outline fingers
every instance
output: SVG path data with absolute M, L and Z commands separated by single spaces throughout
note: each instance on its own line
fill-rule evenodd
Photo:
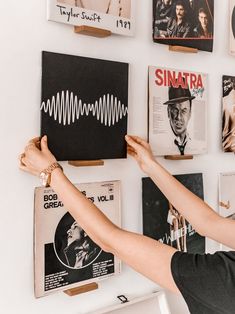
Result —
M 126 134 L 125 139 L 129 146 L 136 150 L 138 150 L 140 148 L 140 144 L 136 143 L 138 142 L 131 136 L 127 135 Z
M 33 169 L 22 164 L 20 164 L 19 169 L 31 174 L 35 175 L 36 176 L 40 175 Z
M 137 149 L 137 145 L 135 148 L 133 145 L 135 143 L 142 146 L 147 149 L 149 149 L 149 144 L 143 139 L 138 136 L 132 136 L 126 135 L 125 140 L 126 138 L 127 143 L 136 149 Z M 130 141 L 132 140 L 133 142 Z
M 47 138 L 46 134 L 45 136 L 43 136 L 40 143 L 41 143 L 41 150 L 43 151 L 48 150 Z

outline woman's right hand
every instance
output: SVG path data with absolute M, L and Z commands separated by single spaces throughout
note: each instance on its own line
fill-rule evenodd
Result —
M 43 136 L 41 141 L 39 137 L 33 139 L 29 141 L 25 148 L 23 153 L 21 154 L 19 158 L 20 160 L 20 164 L 19 168 L 22 170 L 34 175 L 39 176 L 39 175 L 43 170 L 47 168 L 56 161 L 56 159 L 53 155 L 48 148 L 47 141 L 47 136 Z
M 125 138 L 128 145 L 127 148 L 128 154 L 132 156 L 137 162 L 142 170 L 148 175 L 151 171 L 151 165 L 156 162 L 151 149 L 150 145 L 146 141 L 141 138 L 137 136 L 132 136 L 126 135 Z

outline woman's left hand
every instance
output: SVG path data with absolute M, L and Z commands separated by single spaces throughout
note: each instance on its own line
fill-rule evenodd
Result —
M 23 153 L 19 156 L 20 161 L 20 165 L 19 167 L 20 169 L 29 173 L 33 175 L 39 176 L 39 175 L 43 170 L 47 168 L 56 161 L 56 159 L 53 154 L 52 154 L 48 148 L 47 141 L 47 136 L 43 136 L 41 141 L 39 137 L 33 139 L 29 141 L 25 148 Z

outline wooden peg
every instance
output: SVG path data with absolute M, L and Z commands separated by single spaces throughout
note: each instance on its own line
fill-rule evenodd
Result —
M 77 33 L 85 35 L 89 35 L 90 36 L 102 38 L 107 37 L 111 35 L 111 31 L 94 27 L 82 25 L 83 26 L 74 26 L 74 32 Z
M 193 155 L 167 155 L 163 157 L 166 159 L 169 160 L 189 160 L 193 159 Z
M 78 287 L 66 290 L 63 292 L 69 296 L 73 296 L 84 293 L 94 290 L 98 289 L 98 284 L 96 283 L 92 283 Z
M 104 161 L 102 160 L 79 160 L 77 161 L 68 161 L 68 164 L 76 167 L 93 166 L 102 166 L 104 165 Z
M 189 47 L 178 46 L 174 46 L 170 45 L 169 47 L 169 51 L 177 52 L 190 53 L 198 53 L 198 49 Z

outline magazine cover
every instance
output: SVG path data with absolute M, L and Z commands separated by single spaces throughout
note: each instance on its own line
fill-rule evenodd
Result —
M 84 230 L 79 225 L 65 208 L 55 192 L 50 188 L 39 187 L 35 189 L 35 219 L 34 224 L 35 228 L 34 249 L 35 279 L 35 297 L 42 297 L 56 291 L 65 290 L 101 280 L 120 273 L 121 262 L 110 253 L 105 252 L 91 240 Z M 77 188 L 92 202 L 103 211 L 106 216 L 115 224 L 121 226 L 120 209 L 120 181 L 81 184 L 76 184 Z
M 235 195 L 234 191 L 235 181 L 235 174 L 234 172 L 231 172 L 227 173 L 221 173 L 220 175 L 219 188 L 219 203 L 220 215 L 224 217 L 230 217 L 235 220 Z
M 199 235 L 178 211 L 172 205 L 153 182 L 150 178 L 142 178 L 142 185 L 143 207 L 143 234 L 171 246 L 183 252 L 204 254 L 205 250 L 205 238 Z M 204 199 L 203 184 L 203 178 L 201 173 L 197 173 L 195 174 L 191 174 L 175 175 L 175 178 L 183 184 L 187 188 L 202 199 Z
M 47 52 L 42 52 L 42 98 L 40 107 L 41 113 L 41 135 L 47 135 L 49 140 L 48 143 L 50 149 L 59 161 L 66 160 L 90 160 L 105 159 L 126 158 L 126 147 L 125 136 L 127 132 L 128 100 L 128 73 L 129 65 L 125 63 Z
M 230 39 L 229 37 L 230 45 L 230 52 L 233 56 L 235 53 L 235 0 L 230 0 L 230 17 L 229 15 L 230 23 L 230 29 L 229 33 Z
M 107 30 L 120 35 L 133 36 L 135 27 L 135 1 L 131 0 L 47 0 L 47 20 L 78 26 L 88 26 Z
M 222 81 L 223 79 L 223 89 L 222 110 L 222 147 L 224 152 L 235 152 L 235 114 L 234 116 L 235 110 L 235 77 L 233 76 L 223 76 Z
M 214 11 L 214 0 L 153 0 L 153 40 L 158 43 L 170 45 L 190 47 L 205 51 L 212 52 L 213 48 Z
M 149 71 L 149 118 L 148 124 L 149 142 L 153 150 L 154 155 L 158 156 L 171 155 L 187 155 L 202 154 L 207 152 L 207 88 L 207 74 L 150 66 Z

